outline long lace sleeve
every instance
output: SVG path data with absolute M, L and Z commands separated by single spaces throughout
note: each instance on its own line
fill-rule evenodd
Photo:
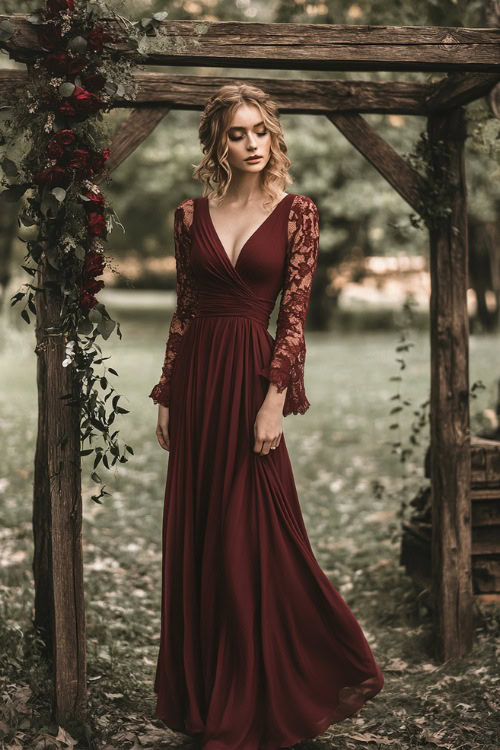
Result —
M 304 414 L 311 405 L 305 394 L 304 379 L 306 348 L 304 330 L 313 277 L 317 265 L 319 241 L 319 219 L 318 210 L 313 200 L 305 196 L 298 196 L 292 206 L 289 222 L 291 233 L 288 250 L 288 262 L 277 321 L 276 335 L 270 364 L 257 372 L 276 384 L 279 393 L 287 388 L 283 410 L 283 417 L 292 414 Z
M 174 216 L 174 238 L 176 269 L 176 291 L 177 295 L 176 306 L 169 328 L 164 362 L 160 379 L 148 396 L 153 399 L 154 403 L 169 406 L 170 398 L 170 383 L 175 360 L 181 344 L 182 339 L 198 309 L 198 295 L 196 286 L 193 279 L 190 259 L 191 239 L 191 226 L 193 218 L 193 199 L 186 199 L 176 208 Z

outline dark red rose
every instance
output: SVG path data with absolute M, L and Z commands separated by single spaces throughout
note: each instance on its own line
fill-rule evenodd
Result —
M 95 173 L 99 173 L 103 169 L 105 165 L 105 161 L 109 158 L 110 154 L 110 150 L 107 148 L 100 153 L 95 155 L 92 162 L 92 167 Z
M 106 42 L 110 42 L 114 40 L 113 36 L 104 30 L 103 26 L 96 24 L 92 29 L 88 35 L 87 38 L 88 47 L 95 50 L 96 52 L 101 53 L 103 50 L 103 44 Z
M 69 145 L 74 142 L 76 137 L 74 131 L 70 129 L 61 129 L 55 134 L 54 138 L 59 144 L 64 145 Z
M 106 225 L 104 217 L 101 213 L 94 211 L 88 212 L 88 225 L 90 230 L 93 235 L 98 236 L 102 236 L 106 237 L 107 232 Z
M 103 254 L 94 250 L 86 253 L 84 260 L 84 274 L 86 278 L 90 278 L 98 276 L 103 273 L 105 266 L 105 262 Z
M 67 53 L 64 51 L 61 52 L 48 54 L 42 61 L 42 62 L 49 71 L 57 75 L 64 75 L 66 71 L 67 57 Z
M 85 87 L 88 91 L 95 92 L 101 90 L 104 86 L 106 82 L 106 78 L 101 74 L 95 73 L 93 74 L 81 74 L 82 82 Z
M 39 44 L 45 49 L 54 49 L 59 46 L 62 40 L 60 27 L 52 23 L 38 27 L 37 31 Z
M 90 294 L 94 295 L 98 293 L 105 285 L 103 280 L 99 280 L 92 278 L 90 279 L 86 279 L 82 285 L 82 290 Z
M 68 156 L 67 165 L 72 168 L 81 170 L 89 167 L 90 153 L 83 149 L 74 149 Z
M 95 296 L 91 294 L 86 291 L 82 291 L 80 295 L 79 302 L 80 306 L 86 309 L 91 309 L 97 304 L 97 300 Z
M 65 98 L 64 101 L 59 104 L 59 112 L 64 115 L 69 117 L 70 116 L 75 116 L 76 112 L 76 109 L 72 102 L 71 98 Z
M 50 159 L 60 159 L 64 154 L 64 149 L 54 138 L 49 143 L 47 149 L 47 153 Z
M 40 172 L 34 174 L 33 177 L 34 181 L 40 184 L 46 184 L 52 187 L 67 187 L 71 180 L 71 176 L 62 168 L 57 166 L 48 167 Z
M 97 111 L 104 105 L 104 102 L 94 94 L 80 87 L 76 87 L 70 100 L 75 103 L 75 107 L 79 113 L 87 115 Z
M 84 201 L 84 207 L 90 211 L 103 212 L 105 207 L 105 200 L 104 195 L 100 192 L 96 194 L 89 190 L 84 194 L 90 201 Z
M 48 54 L 42 62 L 49 71 L 57 75 L 63 76 L 64 74 L 75 75 L 85 68 L 88 62 L 85 56 L 77 54 L 71 57 L 66 50 L 61 52 Z
M 50 15 L 54 15 L 58 14 L 62 12 L 71 11 L 71 13 L 74 9 L 74 0 L 47 0 L 47 11 Z

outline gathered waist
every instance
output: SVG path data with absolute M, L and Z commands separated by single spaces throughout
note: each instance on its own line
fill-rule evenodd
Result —
M 274 302 L 256 297 L 250 297 L 243 298 L 226 295 L 210 295 L 206 294 L 199 294 L 198 307 L 196 318 L 223 317 L 245 317 L 258 323 L 268 329 L 271 314 L 274 307 Z

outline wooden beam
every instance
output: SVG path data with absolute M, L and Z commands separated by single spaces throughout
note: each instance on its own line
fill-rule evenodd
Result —
M 390 114 L 404 114 L 425 116 L 429 113 L 462 105 L 488 94 L 500 79 L 500 73 L 456 73 L 435 84 L 417 83 L 402 81 L 380 81 L 304 79 L 242 78 L 178 75 L 156 72 L 134 73 L 134 84 L 137 88 L 137 99 L 117 101 L 113 108 L 133 108 L 152 107 L 162 104 L 177 110 L 202 111 L 207 98 L 221 86 L 230 83 L 245 83 L 261 88 L 271 95 L 278 105 L 281 114 L 324 114 L 328 112 L 348 112 Z M 27 72 L 23 70 L 0 70 L 0 101 L 18 95 L 28 83 Z
M 165 107 L 148 107 L 140 109 L 133 109 L 127 119 L 118 128 L 113 135 L 112 139 L 109 146 L 111 154 L 106 163 L 106 172 L 98 176 L 94 179 L 94 183 L 99 184 L 105 179 L 105 175 L 110 173 L 120 165 L 147 137 L 157 125 L 169 112 L 171 108 Z
M 336 113 L 327 115 L 328 118 L 339 130 L 409 204 L 416 212 L 420 214 L 420 202 L 425 190 L 425 179 L 405 161 L 377 132 L 364 118 L 357 114 Z
M 245 83 L 261 88 L 270 94 L 277 103 L 281 114 L 323 114 L 333 111 L 405 114 L 426 116 L 427 108 L 425 101 L 435 90 L 435 84 L 417 83 L 401 81 L 325 80 L 312 79 L 227 77 L 188 75 L 177 75 L 159 72 L 139 72 L 134 74 L 134 83 L 137 87 L 137 99 L 117 101 L 113 108 L 139 108 L 162 104 L 178 110 L 202 111 L 207 98 L 223 85 L 233 83 Z M 0 70 L 0 101 L 16 95 L 27 85 L 27 73 L 23 70 Z
M 36 296 L 39 415 L 39 427 L 35 468 L 33 527 L 36 553 L 33 568 L 35 578 L 36 604 L 35 623 L 51 629 L 46 634 L 46 645 L 52 650 L 52 674 L 54 689 L 54 715 L 59 725 L 67 727 L 72 720 L 85 721 L 87 700 L 85 622 L 82 546 L 82 511 L 80 453 L 80 422 L 78 405 L 71 405 L 64 397 L 70 392 L 75 400 L 78 395 L 71 367 L 61 367 L 65 354 L 65 337 L 61 334 L 54 334 L 47 330 L 59 323 L 60 302 L 53 294 L 38 292 Z M 58 272 L 44 258 L 37 274 L 37 287 L 42 287 L 45 281 L 53 283 L 60 281 Z M 51 597 L 48 601 L 42 597 L 43 592 Z
M 433 91 L 425 96 L 425 103 L 430 113 L 463 106 L 481 97 L 488 95 L 500 80 L 500 73 L 483 73 L 453 74 L 448 76 L 433 87 Z
M 500 69 L 500 28 L 488 28 L 317 24 L 190 21 L 166 20 L 157 28 L 163 50 L 155 50 L 156 38 L 151 39 L 150 50 L 137 60 L 141 64 L 208 67 L 314 70 L 393 70 L 493 71 Z M 0 15 L 0 21 L 10 20 L 16 27 L 12 37 L 0 45 L 9 51 L 11 57 L 22 62 L 28 62 L 40 49 L 35 28 L 26 20 L 27 14 Z M 118 29 L 115 19 L 102 19 L 102 23 L 113 31 Z M 171 49 L 165 50 L 165 37 L 172 39 Z
M 471 524 L 470 482 L 471 474 L 469 396 L 468 321 L 467 305 L 468 239 L 466 187 L 464 160 L 464 144 L 466 132 L 465 111 L 461 108 L 429 117 L 428 130 L 430 146 L 440 150 L 439 160 L 446 160 L 446 176 L 452 197 L 452 210 L 449 217 L 430 229 L 431 315 L 431 454 L 432 518 L 432 592 L 436 639 L 435 643 L 436 655 L 443 661 L 468 654 L 472 647 L 473 625 L 472 617 Z

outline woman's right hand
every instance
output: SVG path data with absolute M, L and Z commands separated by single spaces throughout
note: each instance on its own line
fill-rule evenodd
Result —
M 170 451 L 169 424 L 169 407 L 159 404 L 158 419 L 156 430 L 156 436 L 161 447 L 165 450 Z

